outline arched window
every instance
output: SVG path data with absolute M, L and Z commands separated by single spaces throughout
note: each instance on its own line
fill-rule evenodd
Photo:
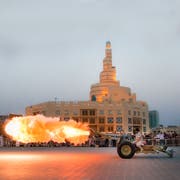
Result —
M 91 101 L 96 101 L 96 97 L 97 96 L 93 95 L 92 94 Z

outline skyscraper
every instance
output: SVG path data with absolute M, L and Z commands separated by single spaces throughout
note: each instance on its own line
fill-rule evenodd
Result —
M 150 111 L 149 112 L 149 124 L 150 128 L 155 128 L 159 126 L 159 115 L 158 111 L 154 110 Z

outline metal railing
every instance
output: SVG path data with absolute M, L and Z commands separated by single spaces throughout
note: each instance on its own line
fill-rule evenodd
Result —
M 144 138 L 144 140 L 145 140 L 147 145 L 160 145 L 175 146 L 180 146 L 180 136 L 176 136 L 178 137 L 168 138 L 163 139 L 151 138 L 153 139 L 149 138 Z

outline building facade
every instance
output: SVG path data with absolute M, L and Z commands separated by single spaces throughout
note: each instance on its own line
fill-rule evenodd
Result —
M 97 83 L 92 85 L 90 89 L 89 100 L 85 101 L 71 102 L 60 102 L 58 101 L 46 102 L 39 104 L 26 107 L 26 115 L 31 115 L 42 114 L 46 116 L 57 117 L 61 120 L 67 121 L 72 118 L 78 122 L 88 123 L 90 128 L 98 132 L 111 132 L 115 133 L 119 132 L 123 130 L 128 133 L 133 133 L 136 128 L 140 128 L 141 132 L 145 133 L 149 132 L 149 119 L 148 106 L 146 102 L 142 101 L 136 101 L 136 93 L 131 93 L 131 89 L 128 87 L 121 86 L 119 81 L 116 78 L 116 70 L 114 66 L 112 66 L 112 56 L 111 43 L 108 41 L 106 44 L 105 53 L 105 57 L 103 61 L 103 69 L 100 75 L 100 81 Z
M 8 115 L 0 115 L 0 136 L 3 136 L 5 134 L 4 129 L 4 124 L 6 120 L 7 118 L 8 120 Z

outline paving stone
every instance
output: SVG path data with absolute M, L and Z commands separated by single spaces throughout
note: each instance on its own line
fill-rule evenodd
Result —
M 115 148 L 110 147 L 108 148 L 99 148 L 77 147 L 62 147 L 58 148 L 16 148 L 12 149 L 2 148 L 0 150 L 0 180 L 9 180 L 13 179 L 24 180 L 39 180 L 43 179 L 58 180 L 123 180 L 170 180 L 179 180 L 180 176 L 180 147 L 175 147 L 176 152 L 174 158 L 170 158 L 165 154 L 161 153 L 157 154 L 139 154 L 135 155 L 132 159 L 121 159 L 118 155 Z

